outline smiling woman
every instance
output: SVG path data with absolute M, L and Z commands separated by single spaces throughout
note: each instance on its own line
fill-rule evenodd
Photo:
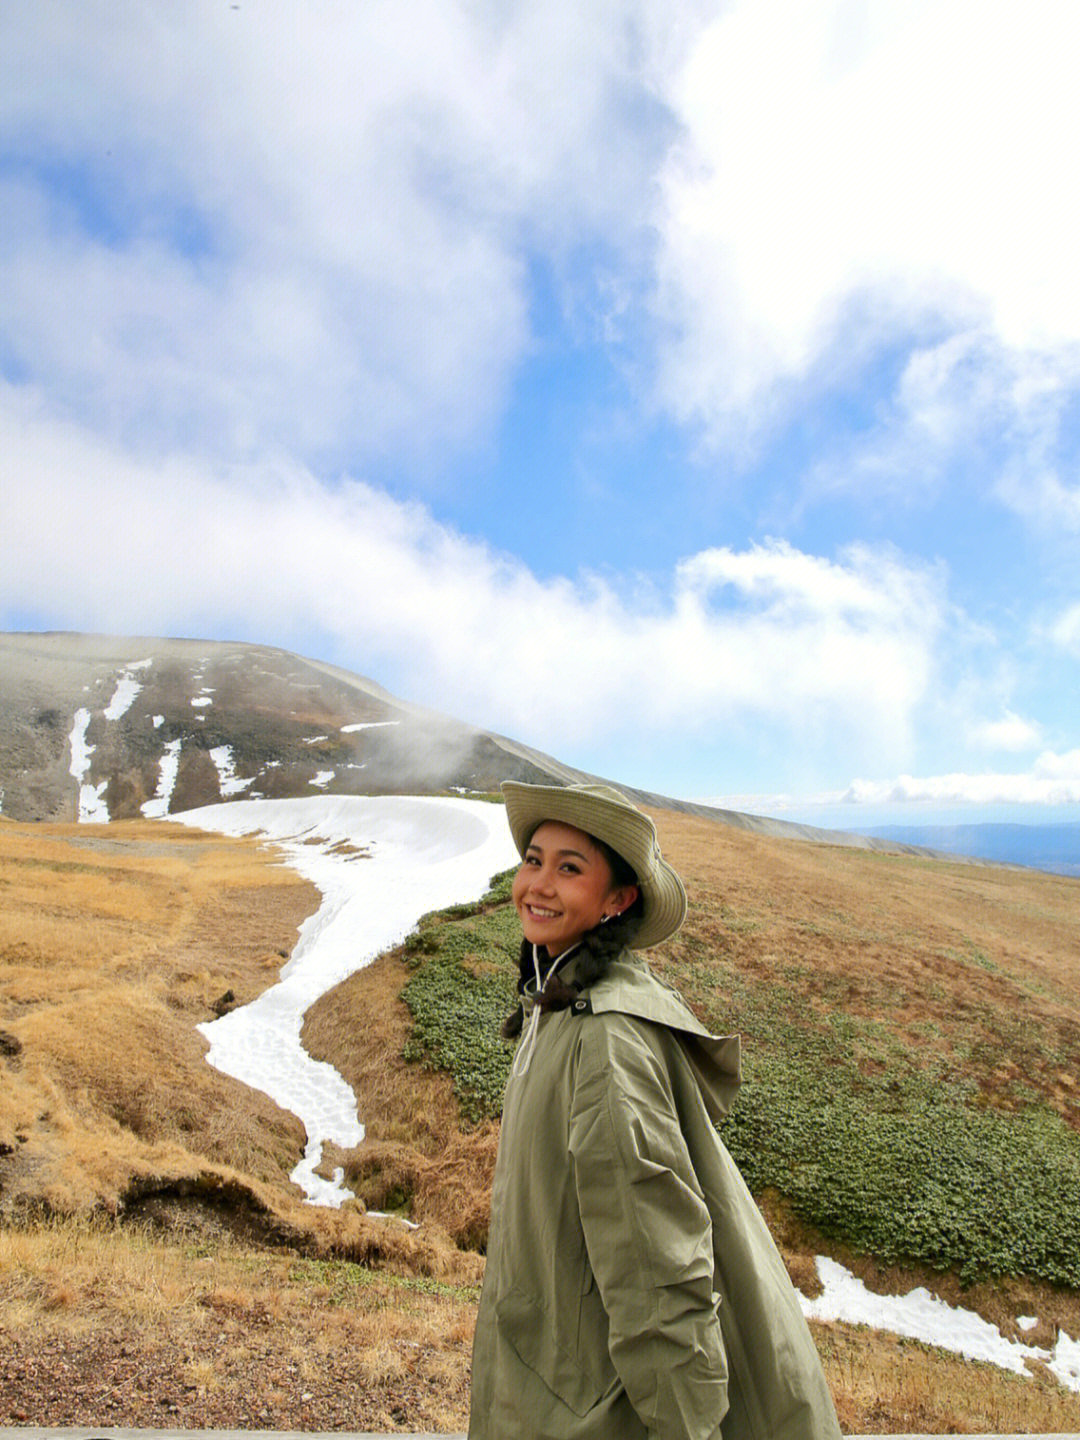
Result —
M 739 1041 L 710 1035 L 675 993 L 656 979 L 636 952 L 675 933 L 687 912 L 683 883 L 661 854 L 652 820 L 606 785 L 542 786 L 508 783 L 503 786 L 509 824 L 522 861 L 512 888 L 522 927 L 520 1005 L 510 1028 L 522 1034 L 507 1087 L 493 1193 L 487 1265 L 475 1339 L 470 1440 L 719 1440 L 772 1434 L 791 1440 L 836 1440 L 840 1432 L 826 1382 L 794 1290 L 767 1228 L 715 1128 L 739 1086 Z
M 548 820 L 536 828 L 511 889 L 526 941 L 544 947 L 550 956 L 559 956 L 579 943 L 584 933 L 627 912 L 637 899 L 639 890 L 631 877 L 618 884 L 614 871 L 619 858 L 612 851 L 610 860 L 599 842 L 573 827 Z

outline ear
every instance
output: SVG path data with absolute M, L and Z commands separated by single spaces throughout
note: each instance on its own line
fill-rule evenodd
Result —
M 617 918 L 634 903 L 639 893 L 638 885 L 627 885 L 612 891 L 609 895 L 605 907 L 612 919 Z

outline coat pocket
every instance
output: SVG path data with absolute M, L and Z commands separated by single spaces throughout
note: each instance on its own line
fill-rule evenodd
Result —
M 498 1302 L 496 1312 L 498 1328 L 520 1359 L 562 1403 L 579 1416 L 584 1416 L 618 1381 L 607 1353 L 604 1327 L 587 1327 L 597 1333 L 582 1334 L 582 1343 L 575 1348 L 574 1339 L 579 1333 L 581 1318 L 578 1305 L 568 1296 L 567 1311 L 573 1306 L 574 1312 L 553 1319 L 534 1298 L 519 1290 L 511 1289 Z

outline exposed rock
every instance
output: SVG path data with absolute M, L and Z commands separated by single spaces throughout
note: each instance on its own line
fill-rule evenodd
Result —
M 235 1008 L 237 1001 L 234 993 L 231 989 L 226 991 L 212 1004 L 211 1008 L 214 1014 L 220 1018 Z

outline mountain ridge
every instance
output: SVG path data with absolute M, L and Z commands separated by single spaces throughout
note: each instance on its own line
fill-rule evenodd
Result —
M 649 791 L 574 768 L 533 747 L 399 698 L 366 676 L 274 646 L 181 637 L 124 637 L 64 631 L 0 632 L 0 813 L 25 822 L 151 818 L 232 798 L 283 798 L 313 793 L 434 793 L 451 790 L 491 793 L 504 778 L 549 784 L 608 779 L 639 804 L 693 814 L 765 835 L 874 849 L 906 849 L 902 844 L 708 806 Z
M 883 840 L 932 849 L 938 855 L 976 856 L 988 863 L 1015 865 L 1080 878 L 1080 822 L 1063 822 L 1052 824 L 1038 824 L 1014 822 L 982 822 L 949 825 L 945 824 L 884 825 L 876 828 L 873 833 Z

